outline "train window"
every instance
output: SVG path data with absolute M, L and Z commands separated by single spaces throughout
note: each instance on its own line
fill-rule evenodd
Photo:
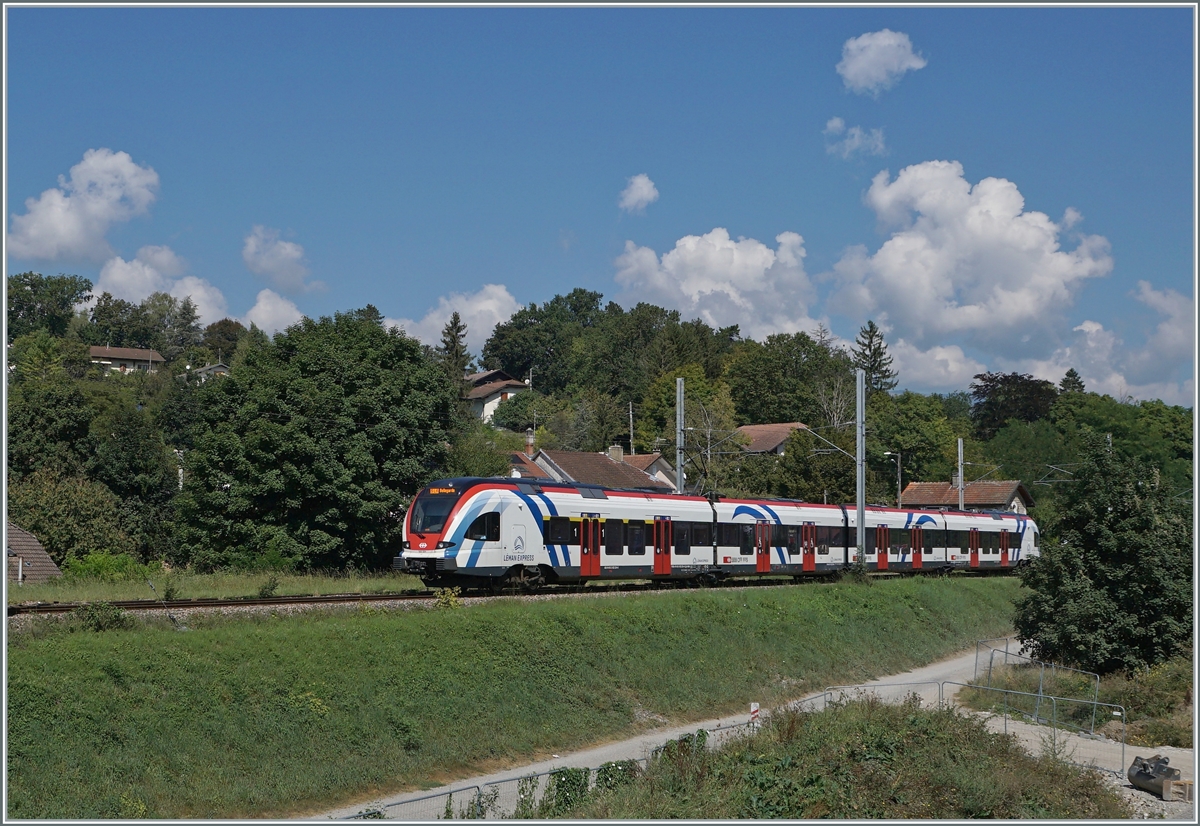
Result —
M 867 528 L 865 532 L 865 538 L 864 549 L 866 554 L 875 554 L 877 547 L 876 542 L 877 532 L 875 528 Z
M 786 546 L 790 555 L 795 555 L 800 553 L 800 543 L 799 539 L 800 529 L 798 526 L 787 526 L 786 531 Z
M 621 555 L 624 551 L 625 531 L 624 523 L 618 519 L 605 520 L 602 526 L 602 541 L 605 547 L 605 555 Z
M 840 527 L 818 526 L 816 529 L 816 541 L 819 546 L 824 546 L 827 548 L 831 546 L 842 547 L 843 529 Z
M 739 540 L 740 554 L 747 555 L 754 553 L 754 541 L 755 525 L 749 524 L 741 524 L 736 526 L 739 530 Z
M 786 526 L 776 524 L 771 526 L 771 538 L 770 543 L 772 547 L 782 547 L 786 545 Z
M 500 541 L 500 516 L 499 512 L 484 513 L 476 518 L 467 529 L 465 536 L 466 540 Z
M 718 543 L 720 546 L 737 547 L 740 543 L 740 526 L 730 523 L 720 523 L 718 526 L 718 535 L 719 539 Z
M 629 521 L 626 526 L 626 541 L 629 555 L 645 555 L 646 551 L 646 529 L 645 522 L 641 521 Z
M 939 541 L 944 542 L 944 532 L 931 529 L 922 529 L 923 544 L 925 553 L 931 553 L 935 545 L 935 534 Z
M 696 522 L 691 525 L 692 536 L 691 537 L 693 546 L 702 547 L 711 547 L 712 543 L 712 524 L 705 522 Z
M 690 554 L 691 548 L 691 538 L 690 523 L 681 521 L 674 523 L 673 527 L 674 539 L 674 549 L 676 554 L 683 555 Z
M 907 552 L 911 545 L 911 539 L 910 530 L 906 529 L 890 529 L 888 538 L 889 544 L 892 551 L 898 553 Z
M 579 522 L 574 522 L 567 517 L 549 517 L 546 538 L 547 544 L 557 544 L 578 545 L 580 538 Z

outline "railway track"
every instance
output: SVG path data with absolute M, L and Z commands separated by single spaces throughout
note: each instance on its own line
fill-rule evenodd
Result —
M 174 610 L 179 611 L 211 609 L 330 605 L 377 602 L 429 601 L 438 598 L 435 590 L 414 591 L 392 593 L 307 595 L 231 598 L 200 598 L 176 600 L 159 600 L 151 599 L 106 601 L 109 605 L 128 611 Z M 574 585 L 545 587 L 531 594 L 513 593 L 499 596 L 550 596 L 593 595 L 693 588 L 730 588 L 775 587 L 796 584 L 815 584 L 832 581 L 828 578 L 805 578 L 799 583 L 783 577 L 759 579 L 728 579 L 717 585 L 701 586 L 685 580 L 673 580 L 665 582 L 637 582 L 584 586 Z M 12 604 L 7 606 L 7 617 L 23 614 L 63 614 L 89 604 L 85 602 L 55 603 Z M 493 596 L 483 591 L 468 591 L 462 594 L 462 598 L 481 599 Z M 884 578 L 903 575 L 897 572 L 879 572 L 869 576 Z M 978 576 L 984 573 L 957 571 L 956 576 Z

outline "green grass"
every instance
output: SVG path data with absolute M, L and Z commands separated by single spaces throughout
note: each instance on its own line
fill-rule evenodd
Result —
M 553 815 L 589 819 L 977 819 L 1094 819 L 1131 817 L 1125 803 L 1094 774 L 1070 766 L 1048 755 L 1030 757 L 1012 737 L 988 732 L 983 722 L 952 710 L 923 710 L 914 696 L 902 705 L 889 705 L 872 698 L 836 705 L 822 712 L 784 712 L 767 718 L 760 730 L 710 750 L 697 735 L 674 742 L 634 781 L 606 791 L 593 791 L 582 804 Z
M 1105 675 L 1100 680 L 1098 702 L 1124 707 L 1127 727 L 1124 736 L 1127 744 L 1146 747 L 1167 746 L 1190 748 L 1193 742 L 1193 675 L 1191 654 L 1187 653 L 1145 671 Z M 1082 702 L 1057 703 L 1057 714 L 1067 727 L 1090 729 L 1093 724 L 1091 701 L 1095 690 L 1095 679 L 1063 671 L 1041 670 L 1036 666 L 994 667 L 990 684 L 994 688 L 1037 694 L 1040 686 L 1043 695 L 1078 699 Z M 959 701 L 970 707 L 982 710 L 1000 710 L 1006 703 L 1004 696 L 992 691 L 967 689 L 958 694 Z M 1034 697 L 1008 695 L 1008 709 L 1050 718 L 1050 706 L 1044 699 L 1039 705 Z M 1102 709 L 1093 722 L 1099 731 L 1115 739 L 1121 739 L 1120 721 L 1112 722 L 1110 709 Z
M 43 584 L 9 585 L 7 603 L 40 602 L 84 602 L 152 599 L 165 597 L 171 588 L 175 599 L 256 597 L 262 587 L 275 577 L 277 581 L 276 595 L 368 594 L 385 593 L 425 588 L 418 577 L 398 573 L 341 575 L 335 574 L 237 573 L 194 574 L 186 572 L 165 572 L 148 577 L 155 587 L 153 591 L 142 578 L 111 581 L 65 576 Z
M 503 600 L 454 609 L 324 611 L 253 618 L 188 617 L 189 632 L 176 632 L 162 619 L 106 632 L 68 631 L 81 625 L 45 619 L 10 637 L 8 655 L 8 816 L 15 818 L 233 818 L 308 814 L 370 797 L 468 774 L 482 765 L 509 764 L 634 733 L 646 713 L 684 724 L 763 702 L 765 707 L 831 684 L 852 683 L 928 663 L 981 639 L 1006 633 L 1019 584 L 1015 580 L 954 578 L 788 588 L 672 592 L 531 602 Z

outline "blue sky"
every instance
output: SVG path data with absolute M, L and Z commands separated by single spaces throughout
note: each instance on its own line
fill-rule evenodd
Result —
M 476 353 L 493 326 L 520 306 L 583 286 L 627 307 L 644 299 L 761 337 L 826 325 L 847 341 L 869 317 L 882 326 L 905 387 L 927 392 L 964 389 L 980 370 L 1019 370 L 1057 381 L 1069 366 L 1080 370 L 1090 389 L 1191 405 L 1194 392 L 1195 25 L 1191 8 L 347 9 L 287 8 L 17 8 L 7 7 L 6 271 L 75 272 L 132 301 L 156 289 L 194 296 L 209 322 L 226 315 L 276 331 L 296 319 L 374 304 L 393 322 L 432 343 L 453 308 L 465 316 Z

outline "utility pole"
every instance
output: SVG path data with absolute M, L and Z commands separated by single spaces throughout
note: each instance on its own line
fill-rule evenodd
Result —
M 677 377 L 676 420 L 676 488 L 678 493 L 683 493 L 684 475 L 683 467 L 684 455 L 683 441 L 684 437 L 684 381 L 683 377 Z
M 957 477 L 958 499 L 958 509 L 960 512 L 964 510 L 964 488 L 963 465 L 963 438 L 958 438 L 957 442 L 958 454 Z
M 866 534 L 865 519 L 865 371 L 859 367 L 856 372 L 856 527 L 857 560 L 865 564 L 865 538 Z
M 634 440 L 634 430 L 633 417 L 632 400 L 629 404 L 630 452 L 630 455 L 635 455 Z

